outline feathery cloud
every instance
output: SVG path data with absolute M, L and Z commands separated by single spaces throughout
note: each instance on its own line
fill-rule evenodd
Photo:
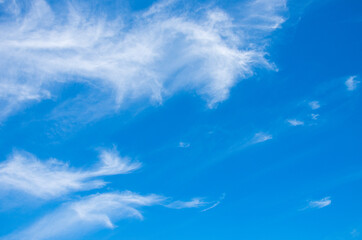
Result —
M 129 191 L 90 195 L 82 199 L 64 204 L 59 208 L 51 213 L 46 215 L 27 228 L 19 232 L 14 233 L 5 237 L 6 240 L 17 239 L 17 240 L 34 239 L 40 240 L 47 239 L 64 239 L 70 236 L 73 238 L 80 238 L 87 233 L 104 228 L 112 229 L 116 227 L 114 222 L 126 218 L 136 218 L 142 220 L 143 216 L 140 210 L 142 207 L 160 205 L 169 208 L 179 209 L 188 208 L 197 208 L 208 204 L 196 198 L 186 202 L 180 201 L 171 202 L 167 204 L 167 198 L 156 194 L 144 195 L 137 194 Z
M 8 16 L 0 22 L 0 56 L 0 85 L 13 90 L 0 92 L 0 107 L 8 110 L 0 114 L 0 120 L 22 107 L 26 102 L 48 98 L 54 94 L 52 90 L 70 82 L 77 82 L 93 87 L 95 92 L 102 92 L 106 97 L 111 96 L 114 110 L 145 98 L 157 103 L 179 91 L 194 91 L 203 97 L 211 108 L 227 98 L 230 90 L 238 80 L 251 76 L 255 67 L 274 68 L 265 58 L 266 36 L 279 27 L 284 21 L 282 14 L 286 9 L 285 0 L 276 0 L 270 1 L 262 0 L 252 1 L 244 7 L 243 16 L 235 18 L 217 7 L 202 7 L 195 10 L 188 8 L 178 10 L 178 1 L 165 1 L 155 4 L 147 11 L 129 15 L 124 14 L 111 21 L 108 17 L 92 16 L 68 2 L 66 11 L 54 11 L 44 0 L 34 0 L 29 3 L 30 8 L 16 5 L 15 1 Z M 88 103 L 86 110 L 91 108 L 92 104 Z
M 83 234 L 102 228 L 115 228 L 113 221 L 125 218 L 135 218 L 142 219 L 143 217 L 140 211 L 141 207 L 160 204 L 165 198 L 153 194 L 144 196 L 127 191 L 119 193 L 109 193 L 92 195 L 76 201 L 64 204 L 58 209 L 42 218 L 24 230 L 5 237 L 5 239 L 36 239 L 40 240 L 47 239 L 64 239 L 70 237 L 74 238 L 82 237 Z
M 8 191 L 12 190 L 19 191 L 43 199 L 50 199 L 59 197 L 67 194 L 71 192 L 86 190 L 103 187 L 106 183 L 102 180 L 95 178 L 103 176 L 121 174 L 126 174 L 140 168 L 141 164 L 136 162 L 132 162 L 127 158 L 120 157 L 116 150 L 103 150 L 100 155 L 100 161 L 96 166 L 89 170 L 84 170 L 71 168 L 68 164 L 54 159 L 50 159 L 46 161 L 41 161 L 29 153 L 16 151 L 4 162 L 0 163 L 0 185 L 3 191 Z
M 272 139 L 272 135 L 266 133 L 260 132 L 258 133 L 256 133 L 252 139 L 250 143 L 253 144 L 264 142 Z
M 195 198 L 190 201 L 175 201 L 169 204 L 165 205 L 166 207 L 171 208 L 177 209 L 192 208 L 197 208 L 205 205 L 209 203 L 203 201 L 203 200 L 199 198 Z
M 324 198 L 319 200 L 311 201 L 309 203 L 308 207 L 311 208 L 323 208 L 331 204 L 331 200 L 330 197 L 326 197 Z

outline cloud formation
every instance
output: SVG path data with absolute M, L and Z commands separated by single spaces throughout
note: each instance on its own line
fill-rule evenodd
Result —
M 350 76 L 345 82 L 345 84 L 347 88 L 348 91 L 354 91 L 357 87 L 357 85 L 361 82 L 357 80 L 356 81 L 357 76 Z
M 178 201 L 167 203 L 168 199 L 162 196 L 154 194 L 146 195 L 142 195 L 128 191 L 124 191 L 91 195 L 79 200 L 64 204 L 59 208 L 51 213 L 46 215 L 25 229 L 7 236 L 3 239 L 9 240 L 16 239 L 18 240 L 33 239 L 41 240 L 46 239 L 64 239 L 69 237 L 78 239 L 90 232 L 104 228 L 112 229 L 116 227 L 114 222 L 126 218 L 136 218 L 142 220 L 143 216 L 140 210 L 142 207 L 160 205 L 169 208 L 179 209 L 188 208 L 198 208 L 207 204 L 199 199 L 194 199 L 186 202 Z
M 46 161 L 41 161 L 29 153 L 16 151 L 4 162 L 0 163 L 0 185 L 3 191 L 20 191 L 38 198 L 47 200 L 63 196 L 71 192 L 93 189 L 102 187 L 106 184 L 102 179 L 96 179 L 102 176 L 122 174 L 126 174 L 140 168 L 141 164 L 137 162 L 132 162 L 129 158 L 120 157 L 116 150 L 103 150 L 100 155 L 100 162 L 90 170 L 75 169 L 70 167 L 67 163 L 62 162 L 55 159 L 50 159 Z
M 331 204 L 331 200 L 330 197 L 326 197 L 324 198 L 319 200 L 311 201 L 310 201 L 308 206 L 310 207 L 308 208 L 323 208 Z
M 320 108 L 320 104 L 319 101 L 313 101 L 309 102 L 309 105 L 312 110 L 315 110 Z
M 316 114 L 312 113 L 311 116 L 312 120 L 318 120 L 318 119 L 320 115 L 318 114 Z
M 256 133 L 252 139 L 250 143 L 253 144 L 264 142 L 272 139 L 272 135 L 262 132 L 258 132 L 260 133 Z
M 192 145 L 190 143 L 184 142 L 179 142 L 179 143 L 178 147 L 183 148 L 188 148 Z
M 258 0 L 250 2 L 243 7 L 243 16 L 232 16 L 218 7 L 201 7 L 195 10 L 185 8 L 178 11 L 178 1 L 163 1 L 155 4 L 146 11 L 130 14 L 123 14 L 112 20 L 108 17 L 94 16 L 74 4 L 66 3 L 68 9 L 56 12 L 43 0 L 33 0 L 25 7 L 13 1 L 0 5 L 10 13 L 0 24 L 0 56 L 0 85 L 12 91 L 0 92 L 0 107 L 7 110 L 1 113 L 0 118 L 4 118 L 30 101 L 38 101 L 52 97 L 54 88 L 73 82 L 86 84 L 106 96 L 111 96 L 114 108 L 125 107 L 133 102 L 145 99 L 157 103 L 179 91 L 192 91 L 202 96 L 211 108 L 227 98 L 231 87 L 239 80 L 252 75 L 254 67 L 274 68 L 265 58 L 265 37 L 280 26 L 284 21 L 282 14 L 286 9 L 285 0 Z
M 224 199 L 226 195 L 224 192 L 221 197 L 220 197 L 218 201 L 214 202 L 212 205 L 206 208 L 201 211 L 202 212 L 208 211 L 218 206 Z
M 304 125 L 304 122 L 302 121 L 300 121 L 296 119 L 288 119 L 287 121 L 291 126 L 295 126 Z
M 74 238 L 78 238 L 87 233 L 102 228 L 115 228 L 113 221 L 119 220 L 125 218 L 135 218 L 142 219 L 143 217 L 140 211 L 141 207 L 156 205 L 164 201 L 163 197 L 153 194 L 144 196 L 127 191 L 119 193 L 113 193 L 97 194 L 86 197 L 80 200 L 64 204 L 58 209 L 51 213 L 46 215 L 23 231 L 5 237 L 5 239 L 35 239 L 39 240 L 48 239 L 65 239 L 69 237 Z
M 165 205 L 166 207 L 176 209 L 193 208 L 197 208 L 205 205 L 209 203 L 203 201 L 203 200 L 199 198 L 195 198 L 190 201 L 175 201 L 169 204 Z

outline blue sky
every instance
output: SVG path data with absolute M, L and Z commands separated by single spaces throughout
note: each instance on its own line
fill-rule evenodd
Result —
M 0 0 L 0 223 L 0 239 L 138 239 L 149 240 L 176 239 L 314 239 L 337 240 L 360 239 L 362 235 L 362 192 L 361 112 L 362 66 L 362 2 L 358 0 L 334 0 L 162 1 L 32 1 Z

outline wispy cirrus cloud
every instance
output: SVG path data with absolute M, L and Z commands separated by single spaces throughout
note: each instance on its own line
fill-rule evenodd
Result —
M 319 101 L 311 101 L 308 103 L 311 109 L 314 110 L 319 109 L 320 108 L 320 104 Z
M 192 145 L 190 143 L 186 142 L 179 142 L 179 143 L 178 147 L 183 148 L 188 148 Z
M 208 211 L 218 206 L 224 199 L 226 194 L 224 192 L 221 197 L 220 196 L 219 200 L 215 201 L 212 205 L 202 210 L 202 212 Z
M 348 91 L 354 91 L 357 87 L 357 85 L 361 82 L 356 79 L 358 77 L 356 76 L 350 76 L 345 82 L 345 84 L 347 88 Z
M 318 200 L 310 201 L 308 205 L 309 208 L 323 208 L 330 205 L 332 201 L 331 201 L 330 197 L 325 197 L 325 198 Z
M 206 202 L 199 198 L 195 198 L 190 201 L 175 201 L 166 205 L 165 206 L 169 208 L 177 209 L 192 208 L 197 208 L 208 204 L 210 203 Z
M 127 158 L 119 156 L 118 151 L 114 150 L 104 150 L 99 154 L 100 162 L 91 169 L 87 170 L 77 169 L 71 167 L 66 163 L 54 159 L 50 159 L 46 161 L 41 161 L 29 153 L 16 151 L 4 162 L 0 163 L 0 185 L 3 191 L 19 191 L 41 199 L 51 199 L 66 195 L 71 192 L 86 190 L 103 187 L 106 183 L 98 177 L 110 175 L 126 174 L 140 168 L 141 164 L 137 162 L 133 162 Z
M 297 126 L 304 125 L 304 122 L 296 119 L 288 119 L 287 122 L 292 126 Z
M 152 194 L 143 196 L 129 191 L 118 193 L 109 193 L 92 195 L 79 200 L 64 204 L 59 208 L 43 217 L 25 229 L 5 237 L 4 239 L 36 239 L 40 240 L 47 239 L 64 239 L 69 237 L 77 239 L 90 232 L 104 228 L 115 228 L 114 221 L 126 218 L 135 218 L 142 219 L 143 217 L 140 211 L 141 207 L 156 205 L 162 203 L 165 199 L 164 197 Z
M 135 218 L 142 220 L 143 216 L 141 212 L 141 208 L 148 206 L 160 205 L 169 208 L 179 209 L 188 208 L 197 208 L 209 204 L 198 199 L 194 199 L 185 202 L 181 201 L 169 202 L 168 198 L 156 194 L 142 195 L 128 191 L 124 191 L 91 195 L 81 199 L 64 204 L 59 208 L 43 217 L 25 229 L 7 236 L 3 239 L 9 240 L 14 239 L 22 240 L 23 239 L 36 239 L 40 240 L 47 239 L 64 239 L 71 236 L 72 239 L 78 239 L 91 232 L 104 228 L 112 229 L 116 227 L 115 222 L 122 219 Z
M 272 139 L 272 135 L 267 133 L 261 132 L 257 132 L 259 133 L 256 133 L 252 139 L 251 138 L 250 144 L 255 144 L 267 141 Z
M 233 16 L 217 7 L 201 7 L 196 10 L 189 8 L 178 10 L 178 1 L 163 1 L 152 6 L 149 10 L 131 14 L 124 14 L 111 21 L 108 17 L 94 16 L 69 3 L 67 10 L 56 13 L 44 0 L 33 0 L 25 7 L 14 2 L 13 6 L 6 4 L 11 14 L 0 23 L 0 53 L 2 57 L 0 61 L 0 85 L 14 89 L 13 93 L 0 93 L 0 105 L 8 111 L 1 113 L 0 118 L 4 118 L 24 105 L 26 102 L 48 98 L 53 95 L 53 89 L 70 82 L 78 82 L 93 87 L 94 91 L 101 92 L 112 99 L 114 109 L 125 106 L 139 100 L 148 99 L 152 102 L 157 103 L 179 91 L 193 91 L 202 96 L 211 108 L 227 98 L 230 90 L 239 80 L 252 75 L 255 68 L 260 67 L 272 69 L 273 67 L 265 58 L 265 37 L 280 26 L 284 21 L 283 13 L 286 9 L 284 0 L 266 1 L 262 0 L 252 1 L 245 5 L 243 9 L 243 16 Z M 93 107 L 90 102 L 87 109 Z

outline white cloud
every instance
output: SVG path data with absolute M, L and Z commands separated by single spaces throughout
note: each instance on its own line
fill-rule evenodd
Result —
M 11 17 L 5 18 L 0 25 L 0 71 L 0 85 L 13 89 L 10 94 L 0 93 L 0 107 L 8 110 L 0 118 L 4 118 L 20 107 L 27 101 L 48 98 L 53 94 L 53 88 L 75 81 L 92 86 L 96 91 L 112 97 L 114 108 L 123 107 L 138 100 L 147 99 L 157 103 L 179 91 L 194 91 L 203 97 L 211 107 L 227 98 L 230 90 L 238 80 L 252 75 L 255 67 L 273 68 L 265 58 L 265 36 L 280 26 L 284 19 L 281 14 L 286 8 L 284 0 L 265 1 L 255 0 L 243 7 L 243 17 L 234 17 L 219 8 L 202 7 L 197 10 L 186 9 L 178 10 L 178 1 L 162 2 L 153 6 L 146 12 L 119 16 L 114 20 L 98 16 L 94 16 L 68 3 L 68 11 L 55 13 L 44 0 L 35 0 L 30 3 L 31 9 L 23 9 Z
M 5 239 L 35 239 L 39 240 L 48 239 L 61 239 L 78 238 L 90 232 L 103 228 L 115 228 L 113 221 L 126 218 L 133 218 L 144 219 L 139 208 L 146 206 L 158 205 L 164 201 L 163 197 L 154 194 L 144 196 L 127 191 L 125 192 L 100 194 L 92 195 L 80 200 L 65 204 L 58 209 L 42 218 L 23 231 L 5 237 Z
M 354 91 L 357 87 L 357 85 L 361 82 L 357 80 L 356 81 L 357 76 L 353 76 L 349 77 L 345 82 L 346 87 L 347 85 L 347 90 L 350 91 Z
M 255 134 L 251 141 L 251 144 L 254 144 L 264 142 L 272 139 L 272 135 L 266 133 L 260 132 Z
M 320 108 L 320 104 L 319 101 L 313 101 L 309 102 L 309 105 L 312 110 L 315 110 Z
M 141 164 L 136 162 L 132 162 L 127 158 L 119 157 L 117 150 L 103 150 L 100 155 L 100 162 L 96 166 L 89 170 L 84 170 L 71 168 L 67 163 L 61 162 L 55 159 L 51 159 L 46 161 L 41 161 L 31 154 L 23 152 L 15 152 L 4 162 L 0 163 L 0 185 L 3 191 L 8 191 L 12 190 L 19 191 L 43 199 L 50 199 L 62 196 L 71 192 L 92 189 L 101 187 L 107 184 L 103 181 L 95 178 L 108 175 L 125 174 L 129 173 L 139 168 Z
M 325 198 L 318 200 L 314 201 L 310 201 L 308 206 L 311 208 L 323 208 L 331 204 L 331 202 L 330 197 L 325 197 Z
M 175 201 L 169 204 L 165 205 L 166 207 L 171 208 L 177 209 L 192 208 L 197 208 L 205 205 L 209 203 L 203 201 L 203 200 L 199 198 L 195 198 L 190 201 Z
M 304 123 L 305 122 L 294 119 L 289 119 L 287 120 L 290 125 L 295 126 L 304 125 Z
M 0 113 L 0 121 L 4 117 L 10 115 L 13 111 L 17 110 L 24 104 L 32 102 L 38 102 L 44 99 L 48 99 L 51 97 L 51 93 L 47 89 L 42 89 L 38 86 L 34 85 L 30 85 L 22 83 L 12 83 L 9 81 L 2 80 L 0 75 L 0 106 L 2 107 L 2 111 Z

